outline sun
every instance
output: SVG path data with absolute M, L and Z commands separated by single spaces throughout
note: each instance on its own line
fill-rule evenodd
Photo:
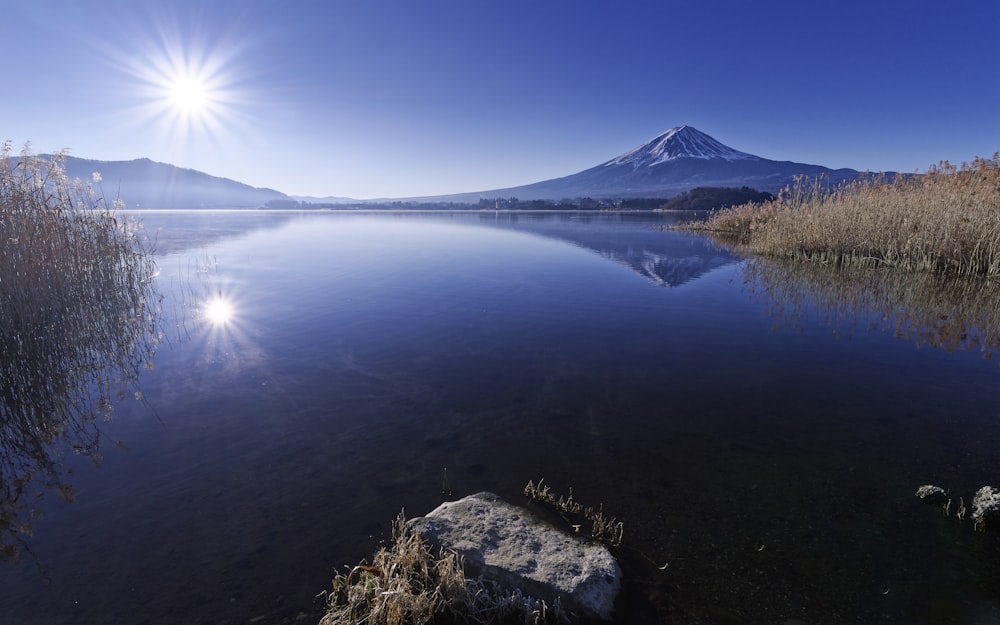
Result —
M 166 137 L 181 143 L 193 138 L 227 134 L 227 126 L 240 117 L 233 108 L 238 96 L 234 91 L 234 77 L 221 60 L 194 50 L 170 50 L 159 54 L 151 54 L 140 63 L 134 71 L 140 81 L 138 89 L 142 103 L 137 109 L 137 114 L 142 118 L 158 121 Z
M 198 113 L 203 111 L 211 104 L 212 96 L 209 86 L 204 80 L 190 76 L 177 76 L 167 85 L 166 94 L 171 105 L 174 109 L 186 113 Z
M 175 68 L 160 78 L 159 95 L 162 108 L 179 121 L 185 119 L 189 123 L 208 123 L 221 111 L 221 89 L 217 81 L 203 69 L 191 67 L 189 68 Z
M 204 149 L 209 148 L 221 155 L 222 148 L 228 156 L 235 145 L 243 145 L 252 134 L 254 119 L 252 114 L 260 103 L 260 93 L 256 91 L 257 66 L 248 63 L 245 53 L 248 49 L 247 34 L 241 30 L 220 30 L 210 39 L 200 39 L 198 29 L 182 30 L 165 17 L 157 36 L 147 36 L 102 44 L 109 65 L 117 76 L 113 85 L 122 96 L 122 107 L 111 113 L 116 122 L 124 121 L 147 138 L 152 150 L 168 153 L 170 158 L 196 155 L 199 160 L 207 160 L 210 156 Z

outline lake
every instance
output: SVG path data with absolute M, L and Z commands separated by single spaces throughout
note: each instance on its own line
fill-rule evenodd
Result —
M 391 520 L 401 511 L 417 517 L 445 500 L 488 489 L 518 504 L 527 480 L 539 481 L 624 520 L 624 555 L 635 574 L 619 607 L 618 622 L 789 624 L 793 623 L 1000 623 L 1000 532 L 983 533 L 913 496 L 921 484 L 943 485 L 967 503 L 981 485 L 1000 486 L 1000 359 L 988 359 L 996 340 L 995 285 L 983 282 L 945 283 L 869 270 L 847 274 L 820 265 L 802 269 L 740 258 L 703 236 L 668 229 L 680 218 L 667 214 L 379 213 L 142 212 L 143 228 L 156 243 L 164 307 L 173 321 L 141 383 L 143 401 L 119 400 L 112 420 L 100 425 L 103 459 L 99 467 L 68 452 L 62 461 L 77 501 L 45 496 L 27 552 L 15 563 L 0 563 L 0 624 L 316 623 L 333 574 L 368 557 L 389 537 Z M 215 324 L 198 313 L 213 296 L 230 302 L 233 316 Z

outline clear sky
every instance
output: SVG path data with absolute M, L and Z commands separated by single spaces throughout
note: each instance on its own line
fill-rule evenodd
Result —
M 0 0 L 4 57 L 1 65 L 0 138 L 44 152 L 67 147 L 74 156 L 108 161 L 147 157 L 291 194 L 364 198 L 433 195 L 513 186 L 574 173 L 630 150 L 670 127 L 689 124 L 736 149 L 768 158 L 859 169 L 917 171 L 946 158 L 956 163 L 1000 151 L 1000 1 L 884 1 L 791 2 L 689 0 L 278 0 L 272 1 Z

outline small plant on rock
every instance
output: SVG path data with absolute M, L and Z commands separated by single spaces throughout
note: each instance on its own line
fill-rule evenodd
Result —
M 621 545 L 624 531 L 624 524 L 613 516 L 606 516 L 603 511 L 603 505 L 599 505 L 597 509 L 586 507 L 574 500 L 571 489 L 568 497 L 556 496 L 548 486 L 543 486 L 541 479 L 536 486 L 530 479 L 523 492 L 531 500 L 551 507 L 570 522 L 573 527 L 578 530 L 584 523 L 574 523 L 580 520 L 589 521 L 591 528 L 591 537 L 601 541 L 608 545 L 617 547 Z

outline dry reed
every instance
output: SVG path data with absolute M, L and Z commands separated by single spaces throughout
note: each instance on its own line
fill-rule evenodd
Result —
M 1000 275 L 1000 152 L 990 159 L 978 158 L 957 168 L 946 161 L 930 169 L 926 174 L 909 176 L 861 175 L 857 181 L 830 190 L 821 180 L 798 180 L 794 187 L 787 188 L 775 200 L 760 204 L 746 204 L 717 212 L 701 224 L 690 227 L 712 231 L 751 253 L 805 259 L 840 265 L 869 266 L 885 265 L 913 271 L 935 271 L 966 275 Z
M 589 522 L 591 529 L 590 536 L 610 546 L 617 547 L 621 546 L 624 530 L 624 523 L 613 516 L 605 515 L 601 504 L 597 509 L 583 505 L 575 500 L 571 490 L 568 497 L 558 496 L 547 485 L 543 486 L 543 479 L 536 484 L 530 480 L 522 491 L 531 500 L 549 506 L 565 518 L 578 531 L 584 522 Z
M 26 148 L 19 157 L 12 156 L 9 141 L 0 152 L 0 408 L 0 552 L 14 558 L 30 529 L 33 500 L 52 488 L 71 500 L 73 488 L 61 479 L 60 456 L 67 451 L 100 461 L 98 417 L 110 418 L 112 399 L 132 392 L 140 398 L 137 383 L 140 370 L 150 365 L 159 336 L 159 298 L 152 284 L 156 269 L 152 256 L 140 243 L 134 225 L 121 218 L 96 192 L 92 185 L 65 177 L 62 154 L 46 159 L 34 155 Z

